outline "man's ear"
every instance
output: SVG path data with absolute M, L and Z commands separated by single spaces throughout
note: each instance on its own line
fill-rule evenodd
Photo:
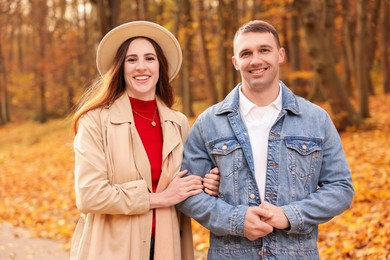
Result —
M 279 51 L 279 63 L 281 64 L 285 62 L 286 57 L 286 53 L 284 48 L 280 48 Z
M 238 67 L 237 61 L 235 57 L 236 56 L 232 56 L 232 61 L 233 65 L 238 72 L 239 69 L 239 65 Z

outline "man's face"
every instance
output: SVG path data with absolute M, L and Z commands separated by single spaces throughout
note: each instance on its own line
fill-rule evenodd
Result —
M 243 87 L 250 91 L 261 91 L 269 88 L 278 86 L 279 78 L 279 65 L 284 61 L 285 53 L 284 48 L 278 48 L 276 41 L 272 33 L 247 32 L 239 35 L 234 42 L 234 55 L 232 58 L 233 65 L 240 72 L 243 84 Z

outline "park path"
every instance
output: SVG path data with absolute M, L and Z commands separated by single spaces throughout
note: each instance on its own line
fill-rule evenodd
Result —
M 5 222 L 0 222 L 0 260 L 69 260 L 69 253 L 61 250 L 61 244 L 60 242 L 47 239 L 37 238 L 32 237 L 28 231 L 22 228 L 14 227 L 9 223 Z

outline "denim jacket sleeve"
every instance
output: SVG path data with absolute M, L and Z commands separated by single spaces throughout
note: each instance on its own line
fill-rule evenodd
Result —
M 211 196 L 203 192 L 199 194 L 188 198 L 184 201 L 176 205 L 177 209 L 178 209 L 189 217 L 193 218 L 205 227 L 210 230 L 213 234 L 218 236 L 229 235 L 244 236 L 244 223 L 246 212 L 249 206 L 243 205 L 234 206 L 227 203 L 220 198 Z M 203 177 L 207 173 L 216 165 L 209 153 L 206 147 L 204 138 L 202 136 L 202 129 L 201 118 L 198 118 L 191 130 L 184 149 L 184 157 L 181 170 L 188 169 L 189 173 Z
M 332 218 L 350 207 L 353 197 L 354 189 L 353 189 L 351 173 L 346 160 L 339 135 L 328 114 L 325 114 L 322 126 L 323 134 L 324 138 L 322 146 L 322 160 L 318 179 L 317 188 L 314 192 L 309 194 L 305 199 L 291 202 L 291 203 L 282 207 L 283 210 L 290 222 L 291 226 L 289 233 L 303 234 L 307 234 L 317 225 L 328 221 Z

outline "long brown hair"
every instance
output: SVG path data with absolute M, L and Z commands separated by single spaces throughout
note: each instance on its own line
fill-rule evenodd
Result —
M 168 62 L 160 46 L 153 40 L 147 37 L 137 36 L 127 40 L 119 47 L 109 71 L 95 80 L 82 96 L 76 107 L 72 123 L 74 132 L 77 133 L 78 123 L 81 117 L 86 113 L 94 109 L 109 106 L 124 93 L 126 89 L 126 85 L 124 77 L 124 64 L 127 51 L 129 46 L 134 39 L 143 38 L 149 41 L 154 46 L 159 63 L 159 78 L 156 84 L 156 96 L 158 96 L 164 104 L 170 108 L 173 106 L 174 98 L 173 88 L 169 81 L 168 68 Z

